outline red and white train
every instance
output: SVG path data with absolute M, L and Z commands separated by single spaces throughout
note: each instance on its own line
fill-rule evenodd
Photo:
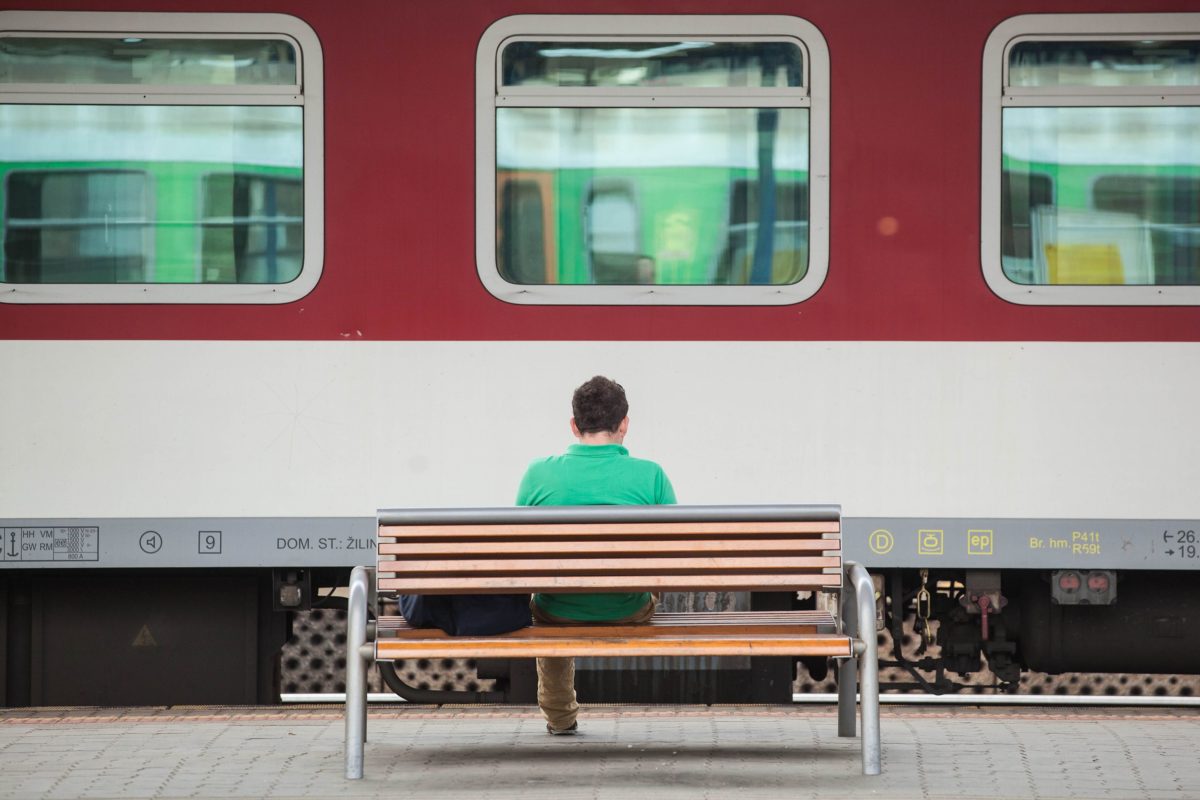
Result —
M 261 2 L 138 2 L 117 14 L 101 3 L 32 0 L 0 13 L 0 212 L 5 244 L 0 270 L 0 576 L 11 593 L 75 569 L 338 569 L 364 560 L 376 507 L 510 505 L 526 462 L 566 447 L 571 389 L 596 373 L 617 378 L 631 397 L 630 451 L 662 463 L 686 504 L 840 502 L 850 551 L 885 579 L 898 609 L 926 586 L 939 595 L 949 669 L 974 670 L 984 653 L 1009 681 L 1020 667 L 1200 672 L 1194 571 L 1200 564 L 1200 11 L 1194 2 L 1097 0 L 889 3 L 582 0 L 568 9 L 550 2 Z M 1009 619 L 1004 648 L 977 631 L 983 594 Z

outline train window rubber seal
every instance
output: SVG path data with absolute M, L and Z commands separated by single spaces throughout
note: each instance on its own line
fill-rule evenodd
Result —
M 282 39 L 293 47 L 297 65 L 295 82 L 242 85 L 109 84 L 78 82 L 0 86 L 0 103 L 36 106 L 61 105 L 162 106 L 167 107 L 217 105 L 253 107 L 279 106 L 299 108 L 302 121 L 303 225 L 303 252 L 299 272 L 293 279 L 280 283 L 190 282 L 68 283 L 0 282 L 0 302 L 34 304 L 276 304 L 294 302 L 310 293 L 322 275 L 324 256 L 324 161 L 323 54 L 316 32 L 305 22 L 288 14 L 254 13 L 174 13 L 19 11 L 0 10 L 0 36 L 60 36 L 64 38 L 149 37 L 185 39 Z
M 479 279 L 488 292 L 506 303 L 533 305 L 724 306 L 786 305 L 802 302 L 818 292 L 828 272 L 829 208 L 829 53 L 824 37 L 812 23 L 797 17 L 781 15 L 518 15 L 499 19 L 484 32 L 478 45 L 476 68 L 476 263 Z M 663 283 L 632 284 L 562 283 L 517 284 L 504 279 L 497 257 L 497 110 L 515 106 L 575 108 L 751 108 L 759 106 L 808 109 L 809 232 L 807 270 L 796 283 L 737 284 Z M 590 93 L 557 86 L 517 87 L 502 83 L 501 54 L 508 42 L 519 40 L 637 41 L 702 37 L 746 42 L 792 40 L 804 50 L 804 86 L 797 89 L 693 89 L 678 87 L 630 90 L 598 87 Z
M 1002 254 L 1003 113 L 1008 109 L 1163 108 L 1200 107 L 1200 89 L 1194 86 L 1144 85 L 1031 85 L 1024 81 L 1010 82 L 1010 54 L 1014 48 L 1032 42 L 1062 43 L 1077 42 L 1130 42 L 1177 39 L 1200 40 L 1200 13 L 1110 13 L 1102 14 L 1028 14 L 1008 18 L 995 27 L 986 40 L 982 62 L 980 250 L 982 271 L 986 284 L 995 295 L 1014 304 L 1052 306 L 1200 306 L 1200 285 L 1157 283 L 1080 283 L 1017 282 L 1005 270 Z M 1153 251 L 1145 257 L 1153 262 Z

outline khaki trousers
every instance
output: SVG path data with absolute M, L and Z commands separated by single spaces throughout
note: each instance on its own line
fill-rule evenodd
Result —
M 576 699 L 575 684 L 575 661 L 573 657 L 536 658 L 538 682 L 538 704 L 549 725 L 558 731 L 569 728 L 576 723 L 579 707 Z M 658 599 L 658 595 L 652 595 L 650 602 L 640 610 L 629 616 L 618 620 L 606 621 L 607 624 L 640 624 L 648 622 L 653 615 Z M 573 625 L 588 624 L 554 616 L 543 611 L 531 600 L 532 615 L 536 625 Z

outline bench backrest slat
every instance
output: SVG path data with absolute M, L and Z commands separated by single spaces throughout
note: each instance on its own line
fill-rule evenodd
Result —
M 701 554 L 710 552 L 749 555 L 757 554 L 834 553 L 840 551 L 840 539 L 812 539 L 765 540 L 759 539 L 732 540 L 678 539 L 659 541 L 629 540 L 584 540 L 524 541 L 481 541 L 472 543 L 467 551 L 460 541 L 421 541 L 384 543 L 379 545 L 379 556 L 394 555 L 410 557 L 444 556 L 450 558 L 473 558 L 497 554 L 549 557 L 569 556 L 573 554 L 635 555 L 680 553 Z
M 837 567 L 842 561 L 836 557 L 814 556 L 794 558 L 780 557 L 738 557 L 716 558 L 664 557 L 614 558 L 475 558 L 423 561 L 380 561 L 379 570 L 400 577 L 405 576 L 418 577 L 429 574 L 462 577 L 487 574 L 500 575 L 537 575 L 554 574 L 571 575 L 604 574 L 624 575 L 651 574 L 760 573 L 803 573 L 826 567 Z
M 533 524 L 464 525 L 415 525 L 411 526 L 383 525 L 379 527 L 379 537 L 384 538 L 430 540 L 448 539 L 459 541 L 475 538 L 538 538 L 560 536 L 635 537 L 652 537 L 665 538 L 670 536 L 740 538 L 768 535 L 788 535 L 837 533 L 841 530 L 837 521 L 799 522 L 745 522 L 685 523 L 669 522 Z

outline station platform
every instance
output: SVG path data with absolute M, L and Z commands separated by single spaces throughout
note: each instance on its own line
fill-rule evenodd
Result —
M 525 800 L 724 798 L 1038 798 L 1200 798 L 1200 708 L 1054 708 L 885 706 L 882 710 L 883 775 L 862 777 L 859 740 L 838 738 L 833 706 L 584 706 L 578 737 L 549 737 L 535 708 L 484 706 L 371 706 L 364 780 L 344 780 L 342 713 L 337 705 L 270 707 L 64 708 L 0 710 L 0 798 L 517 798 Z

